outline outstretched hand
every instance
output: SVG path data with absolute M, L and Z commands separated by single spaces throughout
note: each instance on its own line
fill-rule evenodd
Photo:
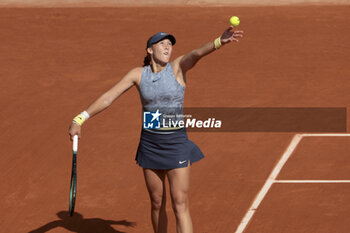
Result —
M 233 28 L 235 27 L 231 26 L 230 27 L 226 29 L 223 33 L 221 37 L 221 44 L 223 45 L 229 43 L 233 41 L 237 42 L 239 41 L 238 38 L 243 37 L 243 31 L 234 31 Z

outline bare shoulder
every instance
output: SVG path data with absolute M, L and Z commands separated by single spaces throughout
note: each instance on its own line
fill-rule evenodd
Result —
M 136 75 L 137 76 L 142 74 L 143 67 L 136 67 L 132 69 L 131 69 L 128 74 L 132 74 L 130 75 L 134 76 Z
M 174 71 L 174 75 L 175 74 L 181 73 L 181 66 L 180 66 L 182 58 L 185 56 L 183 55 L 176 58 L 176 59 L 171 62 L 173 71 Z
M 125 77 L 124 78 L 129 80 L 131 81 L 135 84 L 139 85 L 141 79 L 141 75 L 142 73 L 143 67 L 136 67 L 132 69 L 125 75 Z

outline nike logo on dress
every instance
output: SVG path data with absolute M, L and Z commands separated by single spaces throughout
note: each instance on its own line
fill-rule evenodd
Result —
M 188 160 L 183 160 L 185 161 L 179 161 L 179 164 L 183 164 Z

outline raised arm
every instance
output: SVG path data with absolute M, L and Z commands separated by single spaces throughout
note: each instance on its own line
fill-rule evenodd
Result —
M 122 94 L 133 86 L 139 82 L 141 76 L 142 68 L 138 67 L 138 68 L 133 69 L 129 72 L 114 86 L 106 92 L 103 94 L 91 104 L 90 104 L 86 110 L 85 110 L 87 114 L 91 117 L 102 111 L 107 108 Z M 78 135 L 80 138 L 81 134 L 81 127 L 80 125 L 73 122 L 70 127 L 69 129 L 69 133 L 71 138 L 72 139 L 74 135 Z
M 177 63 L 183 74 L 185 74 L 188 70 L 192 69 L 199 60 L 203 57 L 211 53 L 220 47 L 229 43 L 233 41 L 238 42 L 238 38 L 243 37 L 243 31 L 235 31 L 233 30 L 233 26 L 230 26 L 230 27 L 226 29 L 216 43 L 219 43 L 215 45 L 214 41 L 209 42 L 185 55 L 181 56 L 174 61 L 175 65 Z

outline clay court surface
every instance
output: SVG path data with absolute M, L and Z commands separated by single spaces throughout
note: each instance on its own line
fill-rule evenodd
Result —
M 152 232 L 148 197 L 141 170 L 134 162 L 141 126 L 141 103 L 135 87 L 128 91 L 108 109 L 90 120 L 83 126 L 83 136 L 79 143 L 78 162 L 78 188 L 76 209 L 77 214 L 72 218 L 67 215 L 72 151 L 67 131 L 71 120 L 97 97 L 112 86 L 133 67 L 142 65 L 146 41 L 151 34 L 160 31 L 170 32 L 177 37 L 173 58 L 216 38 L 228 25 L 230 15 L 238 15 L 241 19 L 240 29 L 244 30 L 246 36 L 237 44 L 230 44 L 200 61 L 194 70 L 188 73 L 185 107 L 350 107 L 350 71 L 348 67 L 350 58 L 350 6 L 285 6 L 280 7 L 245 7 L 201 8 L 197 7 L 145 8 L 54 8 L 50 9 L 32 8 L 0 8 L 0 66 L 1 72 L 0 107 L 0 146 L 1 150 L 0 169 L 0 231 L 8 233 L 47 232 L 110 233 L 116 232 L 141 233 Z M 350 199 L 350 182 L 336 183 L 350 179 L 349 137 L 343 132 L 344 136 L 302 136 L 275 180 L 332 180 L 328 183 L 273 183 L 244 230 L 248 233 L 344 233 L 349 231 Z M 190 132 L 189 136 L 202 150 L 207 157 L 192 167 L 190 202 L 191 213 L 196 233 L 234 233 L 272 171 L 293 142 L 295 133 L 253 132 L 249 133 L 235 132 L 216 133 L 210 132 Z M 169 233 L 175 233 L 175 222 L 168 197 Z M 133 227 L 127 227 L 132 222 L 137 224 Z

